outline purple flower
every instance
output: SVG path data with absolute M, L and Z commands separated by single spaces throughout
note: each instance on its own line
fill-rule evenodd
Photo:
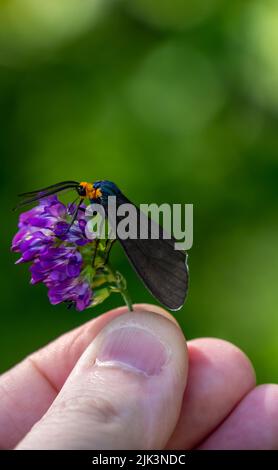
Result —
M 77 310 L 81 311 L 88 307 L 92 300 L 92 294 L 91 289 L 88 283 L 84 280 L 76 278 L 69 280 L 69 279 L 55 285 L 50 286 L 48 294 L 50 301 L 53 305 L 66 301 L 67 302 L 74 302 Z
M 20 240 L 18 243 L 18 247 L 17 251 L 21 252 L 22 254 L 21 258 L 16 262 L 18 263 L 27 262 L 33 260 L 38 256 L 46 251 L 48 247 L 52 244 L 54 240 L 52 235 L 47 236 L 46 234 L 41 231 L 35 231 L 37 232 L 30 233 L 20 234 Z
M 60 282 L 69 278 L 78 277 L 81 273 L 83 261 L 82 256 L 74 247 L 51 247 L 48 248 L 36 258 L 33 264 L 30 268 L 32 274 L 31 283 L 35 284 L 42 281 L 47 285 L 53 282 Z
M 49 289 L 48 295 L 51 303 L 69 302 L 75 304 L 77 310 L 82 311 L 91 304 L 93 296 L 91 283 L 85 275 L 85 262 L 82 255 L 82 246 L 89 244 L 91 240 L 87 239 L 85 231 L 86 222 L 83 210 L 86 206 L 82 205 L 75 222 L 71 226 L 71 218 L 76 209 L 75 205 L 66 206 L 60 202 L 56 196 L 51 196 L 41 200 L 38 206 L 20 215 L 19 222 L 19 231 L 14 237 L 12 243 L 12 251 L 20 253 L 21 257 L 16 263 L 32 262 L 30 269 L 32 275 L 31 280 L 32 285 L 42 281 Z

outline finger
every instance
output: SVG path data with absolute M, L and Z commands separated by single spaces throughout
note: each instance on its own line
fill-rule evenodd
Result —
M 239 404 L 230 415 L 208 439 L 206 439 L 200 447 L 201 449 L 246 450 L 278 450 L 278 385 L 267 384 L 259 386 L 249 393 Z
M 187 387 L 184 396 L 180 419 L 170 440 L 166 446 L 171 449 L 192 449 L 216 428 L 238 403 L 255 385 L 255 376 L 251 363 L 241 350 L 232 344 L 222 340 L 210 338 L 203 338 L 188 342 L 189 366 L 189 371 Z
M 40 419 L 54 400 L 70 372 L 87 346 L 103 327 L 112 319 L 126 312 L 128 308 L 122 307 L 104 314 L 99 317 L 64 335 L 30 356 L 0 377 L 0 447 L 5 449 L 14 447 L 30 429 L 36 421 Z M 142 310 L 147 308 L 156 310 L 155 306 L 135 305 L 135 311 L 138 307 Z M 162 308 L 159 313 L 164 314 Z
M 20 449 L 162 449 L 168 440 L 178 420 L 187 374 L 187 356 L 185 339 L 180 329 L 171 321 L 159 314 L 141 311 L 124 314 L 114 319 L 106 325 L 92 342 L 79 360 L 53 404 L 46 414 L 32 429 L 19 445 Z

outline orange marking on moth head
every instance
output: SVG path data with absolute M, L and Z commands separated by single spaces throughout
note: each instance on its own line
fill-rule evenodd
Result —
M 97 199 L 101 197 L 102 196 L 102 192 L 100 188 L 95 188 L 93 184 L 93 195 L 92 199 Z
M 81 186 L 85 189 L 86 193 L 86 197 L 91 200 L 94 199 L 98 199 L 102 194 L 101 190 L 98 188 L 99 189 L 94 188 L 94 185 L 90 183 L 86 182 L 81 182 L 80 185 Z

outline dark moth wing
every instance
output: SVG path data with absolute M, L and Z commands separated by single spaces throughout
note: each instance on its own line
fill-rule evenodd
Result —
M 145 233 L 149 233 L 147 239 L 134 238 L 122 239 L 117 234 L 117 238 L 120 242 L 129 260 L 137 273 L 154 297 L 165 306 L 172 310 L 178 310 L 183 306 L 186 296 L 188 288 L 188 278 L 187 255 L 184 251 L 175 250 L 174 245 L 176 241 L 174 238 L 167 239 L 163 238 L 164 231 L 158 224 L 144 214 L 121 193 L 116 196 L 117 211 L 122 204 L 131 204 L 134 208 L 134 213 L 133 220 L 129 215 L 130 224 L 138 229 L 140 225 L 144 224 Z M 159 237 L 158 239 L 150 239 L 151 230 L 157 230 Z M 117 226 L 127 215 L 116 215 L 116 222 Z M 114 231 L 116 232 L 112 219 L 109 221 Z M 105 207 L 107 215 L 107 207 Z

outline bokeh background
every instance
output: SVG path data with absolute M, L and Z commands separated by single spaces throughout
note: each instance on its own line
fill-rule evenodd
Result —
M 14 266 L 17 256 L 10 252 L 10 242 L 16 230 L 18 214 L 12 212 L 17 193 L 68 179 L 83 180 L 109 179 L 116 182 L 125 194 L 136 203 L 194 203 L 194 245 L 189 254 L 191 281 L 189 296 L 184 308 L 175 314 L 189 339 L 198 336 L 217 336 L 233 342 L 243 349 L 254 361 L 259 382 L 278 380 L 278 285 L 278 222 L 277 213 L 278 191 L 278 5 L 276 0 L 186 0 L 105 0 L 0 0 L 0 62 L 1 258 L 0 371 L 5 370 L 29 353 L 64 332 L 121 303 L 121 298 L 115 295 L 97 309 L 79 313 L 61 306 L 50 306 L 44 286 L 30 286 L 27 265 Z M 135 302 L 154 302 L 129 266 L 121 249 L 117 246 L 113 251 L 114 263 L 128 278 L 130 292 Z

